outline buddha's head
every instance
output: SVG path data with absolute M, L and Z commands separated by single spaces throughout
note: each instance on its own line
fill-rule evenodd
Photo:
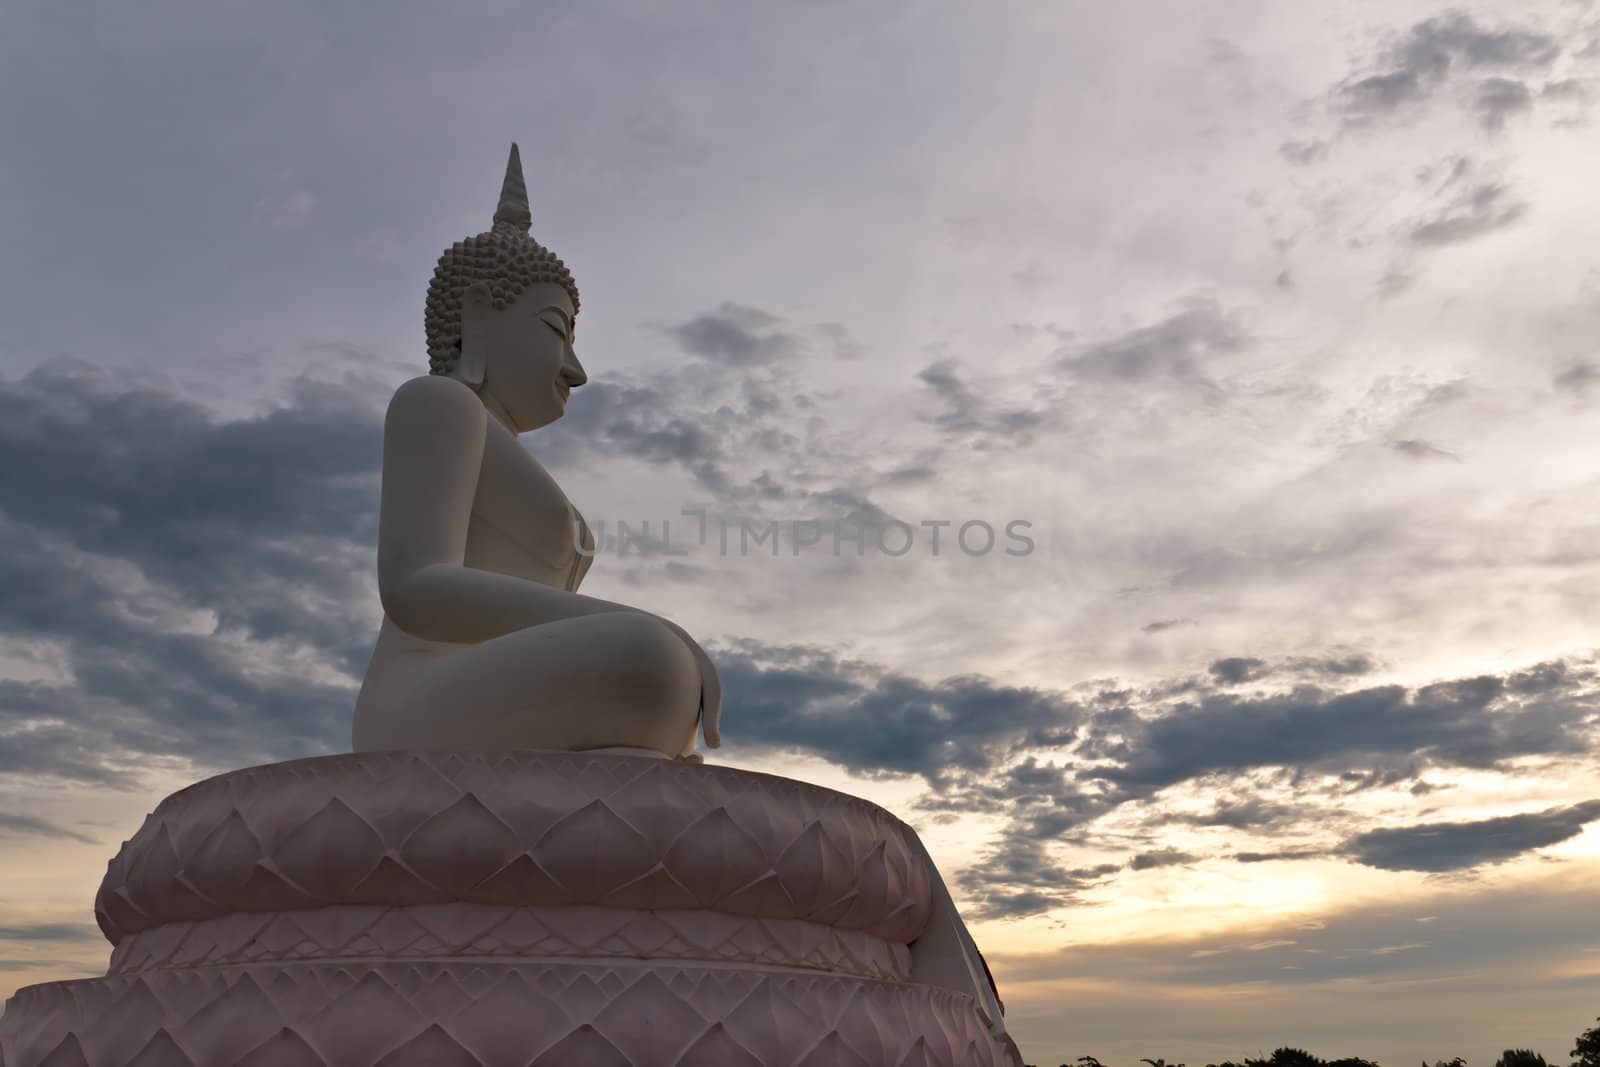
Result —
M 572 348 L 579 297 L 573 276 L 560 259 L 529 236 L 531 219 L 517 145 L 512 145 L 499 204 L 490 230 L 452 245 L 440 258 L 428 290 L 424 317 L 431 373 L 453 377 L 493 399 L 518 433 L 550 423 L 562 415 L 570 391 L 588 379 Z

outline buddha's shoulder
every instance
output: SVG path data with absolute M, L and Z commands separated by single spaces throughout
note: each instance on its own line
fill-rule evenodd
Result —
M 425 375 L 408 380 L 397 389 L 389 404 L 387 420 L 390 424 L 446 419 L 481 427 L 486 420 L 486 413 L 476 394 L 464 384 L 453 378 L 437 375 Z

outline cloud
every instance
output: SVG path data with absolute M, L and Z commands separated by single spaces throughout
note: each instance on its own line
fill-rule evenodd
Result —
M 1273 985 L 1333 982 L 1347 995 L 1352 981 L 1381 983 L 1386 979 L 1445 977 L 1455 979 L 1476 972 L 1516 985 L 1560 967 L 1584 964 L 1588 945 L 1585 894 L 1555 882 L 1486 887 L 1473 894 L 1438 893 L 1407 904 L 1370 903 L 1352 907 L 1333 906 L 1308 915 L 1271 919 L 1252 926 L 1193 934 L 1077 943 L 1064 950 L 991 959 L 1016 984 L 1091 974 L 1106 982 L 1130 982 L 1137 988 L 1162 987 L 1209 990 L 1266 982 Z
M 1459 457 L 1455 453 L 1437 447 L 1424 440 L 1416 439 L 1404 439 L 1391 442 L 1391 447 L 1396 451 L 1410 458 L 1417 459 L 1445 458 L 1459 461 Z
M 955 361 L 943 359 L 928 365 L 916 376 L 944 404 L 945 410 L 930 420 L 943 431 L 969 437 L 969 447 L 988 448 L 998 445 L 1025 445 L 1033 442 L 1033 432 L 1046 424 L 1046 414 L 1038 409 L 996 407 L 977 393 L 959 376 Z
M 700 314 L 681 324 L 669 328 L 668 332 L 685 352 L 728 366 L 736 366 L 769 362 L 779 358 L 797 356 L 800 343 L 795 336 L 779 329 L 781 319 L 761 309 L 725 301 L 714 311 Z
M 728 487 L 731 476 L 724 466 L 728 453 L 726 442 L 706 421 L 689 416 L 668 387 L 649 381 L 627 384 L 609 380 L 591 380 L 575 397 L 565 418 L 540 435 L 540 452 L 556 460 L 623 455 L 654 465 L 674 465 L 682 467 L 708 488 L 716 490 Z
M 1372 830 L 1350 839 L 1343 847 L 1343 853 L 1358 863 L 1382 869 L 1434 872 L 1452 871 L 1505 862 L 1527 852 L 1565 841 L 1580 834 L 1586 824 L 1600 819 L 1600 800 L 1552 808 L 1543 811 L 1467 822 L 1445 822 Z
M 1433 247 L 1457 244 L 1485 236 L 1506 228 L 1523 218 L 1529 205 L 1513 196 L 1508 186 L 1499 181 L 1486 180 L 1470 184 L 1453 197 L 1442 207 L 1425 218 L 1410 225 L 1407 236 L 1412 244 L 1423 247 Z
M 28 923 L 22 924 L 0 925 L 0 942 L 52 943 L 73 942 L 101 942 L 104 937 L 98 927 L 90 923 Z
M 993 893 L 995 913 L 1015 916 L 1056 907 L 1082 888 L 1070 881 L 1052 897 L 1045 878 L 1019 879 L 1017 871 L 1050 869 L 1052 845 L 1101 841 L 1097 820 L 1128 807 L 1150 803 L 1146 824 L 1228 828 L 1270 837 L 1309 827 L 1323 832 L 1350 821 L 1318 797 L 1415 783 L 1427 767 L 1493 768 L 1516 756 L 1570 757 L 1594 751 L 1595 673 L 1588 667 L 1557 661 L 1498 676 L 1478 676 L 1419 687 L 1379 686 L 1336 692 L 1303 683 L 1273 695 L 1245 697 L 1219 690 L 1185 700 L 1183 686 L 1154 686 L 1084 702 L 1074 730 L 1034 741 L 1070 746 L 1070 757 L 1053 764 L 1032 759 L 977 771 L 958 770 L 935 782 L 938 792 L 919 802 L 927 810 L 1007 815 L 991 855 L 1028 858 L 1033 865 L 979 862 L 961 883 L 972 893 Z M 1340 857 L 1360 862 L 1383 857 L 1384 832 L 1376 831 L 1338 844 L 1240 849 L 1231 858 L 1246 863 Z M 1178 784 L 1224 792 L 1207 812 L 1174 813 L 1163 809 L 1156 794 Z M 1527 827 L 1489 828 L 1495 842 L 1532 840 L 1555 825 L 1564 833 L 1570 813 Z M 1312 664 L 1365 667 L 1361 658 L 1307 657 Z M 1250 795 L 1258 780 L 1275 780 L 1278 796 Z M 1472 851 L 1451 837 L 1454 853 L 1466 862 Z M 1206 858 L 1190 849 L 1187 862 Z
M 1170 848 L 1136 854 L 1127 863 L 1129 870 L 1140 871 L 1195 862 L 1199 857 L 1193 854 Z
M 808 339 L 815 333 L 835 352 L 848 344 L 845 328 L 829 323 L 803 330 L 760 308 L 724 303 L 718 309 L 658 330 L 697 358 L 672 357 L 665 368 L 634 371 L 624 379 L 597 376 L 575 394 L 564 418 L 532 436 L 530 448 L 548 464 L 606 470 L 613 478 L 626 462 L 643 463 L 661 473 L 680 472 L 688 476 L 683 507 L 708 503 L 729 513 L 757 518 L 843 518 L 836 506 L 846 497 L 884 515 L 868 498 L 877 487 L 907 484 L 933 476 L 924 456 L 867 451 L 861 434 L 851 432 L 844 418 L 823 419 L 819 414 L 833 406 L 838 394 L 816 391 L 814 378 L 796 371 L 796 359 L 809 349 Z
M 1556 389 L 1580 395 L 1586 396 L 1590 388 L 1600 381 L 1600 366 L 1591 361 L 1577 361 L 1566 367 L 1555 376 L 1552 383 Z
M 1222 312 L 1216 302 L 1199 301 L 1154 324 L 1137 328 L 1109 340 L 1093 343 L 1058 356 L 1055 367 L 1071 376 L 1075 382 L 1113 386 L 1170 383 L 1207 394 L 1219 392 L 1208 373 L 1211 364 L 1219 357 L 1242 351 L 1253 344 L 1253 337 L 1237 319 Z
M 55 776 L 115 787 L 132 785 L 143 758 L 170 754 L 213 766 L 310 754 L 340 743 L 376 623 L 370 609 L 381 431 L 378 414 L 353 385 L 300 382 L 288 405 L 258 417 L 221 422 L 186 400 L 121 383 L 85 365 L 58 362 L 0 386 L 0 541 L 0 633 L 58 649 L 71 680 L 67 683 L 0 681 L 0 772 Z
M 1248 657 L 1229 657 L 1213 661 L 1208 668 L 1208 672 L 1219 682 L 1226 685 L 1236 684 L 1255 679 L 1265 673 L 1266 661 Z
M 22 814 L 0 812 L 0 835 L 31 836 L 63 838 L 86 843 L 96 843 L 95 839 L 88 836 L 36 817 Z
M 1193 620 L 1184 618 L 1173 618 L 1175 619 L 1154 620 L 1140 627 L 1142 632 L 1151 634 L 1164 632 L 1171 629 L 1194 624 Z
M 1328 155 L 1329 145 L 1327 141 L 1307 140 L 1285 142 L 1279 149 L 1279 153 L 1286 161 L 1298 165 L 1307 165 L 1325 160 Z
M 1550 81 L 1541 87 L 1539 95 L 1547 98 L 1573 100 L 1582 102 L 1591 99 L 1594 87 L 1592 81 L 1576 78 L 1567 78 Z
M 1316 848 L 1291 848 L 1267 852 L 1252 852 L 1248 851 L 1235 853 L 1232 858 L 1241 863 L 1256 863 L 1282 861 L 1289 861 L 1321 858 L 1328 855 L 1328 850 Z
M 1257 796 L 1240 799 L 1219 799 L 1209 813 L 1165 816 L 1164 821 L 1182 822 L 1201 827 L 1221 827 L 1244 830 L 1275 828 L 1299 820 L 1304 810 L 1295 805 L 1267 800 Z
M 1252 657 L 1225 657 L 1208 664 L 1207 673 L 1216 684 L 1224 687 L 1261 680 L 1273 675 L 1288 674 L 1334 678 L 1352 677 L 1370 673 L 1378 667 L 1376 661 L 1366 653 L 1343 655 L 1294 657 L 1275 663 Z
M 1364 124 L 1418 107 L 1433 98 L 1459 75 L 1488 71 L 1533 73 L 1547 69 L 1562 53 L 1556 39 L 1538 31 L 1516 28 L 1487 29 L 1465 13 L 1452 12 L 1420 21 L 1383 51 L 1364 75 L 1348 77 L 1334 88 L 1335 107 L 1351 123 Z M 1511 79 L 1499 76 L 1482 83 L 1472 105 L 1485 123 L 1519 109 L 1511 101 L 1517 94 L 1506 85 Z
M 842 659 L 830 650 L 806 646 L 773 646 L 746 640 L 718 650 L 717 661 L 728 706 L 740 709 L 739 746 L 809 752 L 857 772 L 919 775 L 935 784 L 956 771 L 987 772 L 1022 748 L 1032 733 L 1069 728 L 1082 716 L 1079 708 L 1056 693 L 999 684 L 977 676 L 950 677 L 935 683 L 922 682 L 873 664 Z
M 1364 652 L 1340 656 L 1312 657 L 1294 657 L 1286 662 L 1287 669 L 1306 673 L 1321 674 L 1340 677 L 1367 674 L 1376 670 L 1378 665 L 1374 658 Z
M 1562 692 L 1526 702 L 1507 694 L 1502 678 L 1482 676 L 1426 686 L 1409 693 L 1401 686 L 1379 686 L 1335 694 L 1307 684 L 1286 693 L 1255 697 L 1217 693 L 1116 724 L 1128 741 L 1115 762 L 1088 773 L 1121 787 L 1143 792 L 1212 773 L 1267 766 L 1296 767 L 1334 772 L 1363 770 L 1380 760 L 1396 771 L 1419 759 L 1441 765 L 1490 767 L 1514 756 L 1576 754 L 1590 750 L 1587 722 L 1594 706 L 1587 673 Z
M 1486 79 L 1479 83 L 1474 96 L 1472 106 L 1479 116 L 1480 123 L 1485 129 L 1496 132 L 1503 129 L 1508 116 L 1531 111 L 1533 104 L 1533 94 L 1523 82 L 1511 78 L 1497 77 Z
M 962 872 L 956 883 L 969 900 L 971 917 L 982 920 L 1019 917 L 1043 912 L 1073 902 L 1082 891 L 1103 883 L 1123 869 L 1118 864 L 1104 864 L 1068 869 L 1050 860 L 1039 842 L 1010 837 L 989 851 L 979 863 Z
M 1514 694 L 1531 696 L 1554 693 L 1577 682 L 1568 664 L 1559 660 L 1545 662 L 1511 673 L 1506 680 L 1507 689 Z

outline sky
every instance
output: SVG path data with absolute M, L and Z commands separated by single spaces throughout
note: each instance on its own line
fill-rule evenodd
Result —
M 1558 1062 L 1600 1013 L 1600 788 L 1600 457 L 1592 445 L 1600 388 L 1600 222 L 1590 182 L 1600 167 L 1600 13 L 1591 2 L 1045 3 L 400 3 L 374 9 L 160 0 L 149 5 L 13 3 L 0 19 L 0 491 L 0 997 L 33 982 L 102 973 L 109 953 L 89 909 L 106 861 L 166 792 L 227 769 L 348 749 L 350 713 L 381 614 L 374 574 L 382 410 L 396 385 L 426 370 L 421 299 L 440 250 L 489 226 L 510 141 L 521 144 L 537 237 L 571 266 L 582 295 L 575 346 L 591 376 L 559 423 L 523 438 L 607 541 L 583 589 L 681 622 L 714 654 L 726 692 L 720 764 L 791 775 L 874 799 L 923 833 L 990 963 L 1029 1062 L 1218 1062 L 1292 1046 L 1395 1065 L 1531 1048 Z

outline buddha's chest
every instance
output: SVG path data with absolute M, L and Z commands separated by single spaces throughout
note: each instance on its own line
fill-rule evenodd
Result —
M 467 566 L 499 572 L 563 588 L 574 588 L 589 560 L 576 550 L 583 522 L 553 478 L 511 435 L 492 426 L 487 436 L 469 528 L 464 562 Z

